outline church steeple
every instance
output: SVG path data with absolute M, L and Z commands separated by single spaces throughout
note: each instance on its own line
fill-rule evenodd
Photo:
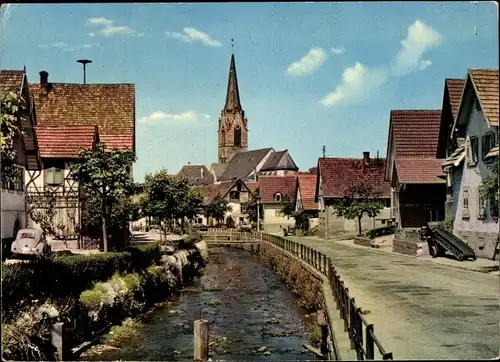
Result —
M 246 151 L 248 147 L 248 132 L 247 119 L 241 105 L 236 70 L 234 52 L 231 57 L 226 98 L 226 101 L 219 120 L 218 139 L 218 163 L 228 163 L 234 156 L 238 152 Z
M 242 108 L 241 105 L 237 77 L 235 62 L 234 54 L 232 54 L 231 59 L 229 73 L 227 91 L 226 100 L 225 104 L 224 111 L 229 112 L 241 111 Z

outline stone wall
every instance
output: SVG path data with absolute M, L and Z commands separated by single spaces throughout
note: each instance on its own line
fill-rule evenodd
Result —
M 406 255 L 417 256 L 429 255 L 428 242 L 420 240 L 419 232 L 420 228 L 405 228 L 403 229 L 396 229 L 395 231 L 393 243 L 393 252 L 401 253 Z
M 453 233 L 472 248 L 478 258 L 483 258 L 493 260 L 500 260 L 500 255 L 499 233 L 493 233 L 473 231 L 458 230 L 454 229 Z

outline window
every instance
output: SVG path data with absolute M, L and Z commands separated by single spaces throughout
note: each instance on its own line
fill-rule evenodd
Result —
M 498 218 L 499 214 L 498 199 L 499 198 L 493 197 L 489 199 L 489 208 L 491 217 L 496 218 Z
M 238 146 L 237 147 L 241 146 L 241 130 L 239 126 L 236 126 L 236 127 L 234 131 L 234 146 Z
M 275 216 L 277 217 L 281 217 L 284 216 L 283 212 L 280 210 L 276 210 L 275 212 Z
M 12 166 L 14 167 L 12 175 L 12 179 L 3 179 L 3 176 L 2 179 L 2 183 L 1 188 L 5 190 L 16 191 L 23 191 L 24 189 L 24 170 L 23 168 L 16 165 Z
M 230 194 L 230 200 L 233 201 L 239 201 L 239 192 L 237 191 L 231 191 Z
M 480 194 L 478 189 L 478 216 L 477 214 L 478 219 L 484 219 L 486 216 L 486 200 Z
M 280 202 L 281 202 L 282 198 L 282 195 L 280 193 L 276 193 L 278 194 L 275 194 L 275 201 Z
M 493 132 L 487 132 L 482 138 L 482 148 L 481 152 L 483 160 L 488 153 L 495 145 L 496 142 L 495 137 L 495 133 Z
M 471 138 L 470 136 L 469 142 L 467 146 L 467 162 L 469 166 L 473 166 L 477 164 L 478 156 L 478 139 L 476 136 L 472 136 Z
M 468 219 L 470 217 L 469 212 L 469 202 L 468 196 L 469 198 L 469 192 L 467 187 L 464 187 L 463 191 L 462 200 L 462 218 L 466 218 Z
M 62 185 L 63 183 L 63 170 L 59 168 L 53 167 L 52 167 L 45 170 L 45 184 L 50 185 Z

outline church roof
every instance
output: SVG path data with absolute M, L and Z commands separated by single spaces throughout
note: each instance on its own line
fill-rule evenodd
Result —
M 215 175 L 216 180 L 219 180 L 225 171 L 227 167 L 227 164 L 219 163 L 212 163 L 210 171 Z
M 229 74 L 227 92 L 226 101 L 224 111 L 241 111 L 242 109 L 240 100 L 238 84 L 236 70 L 234 54 L 232 54 L 231 59 Z
M 238 179 L 239 178 L 244 179 L 254 171 L 267 154 L 274 150 L 271 148 L 264 148 L 260 149 L 237 153 L 230 161 L 227 165 L 227 167 L 220 179 L 221 181 Z
M 266 161 L 260 170 L 261 171 L 289 170 L 298 171 L 298 168 L 294 161 L 287 150 L 282 151 L 273 152 Z

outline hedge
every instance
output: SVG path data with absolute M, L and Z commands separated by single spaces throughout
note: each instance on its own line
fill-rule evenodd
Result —
M 391 226 L 386 226 L 373 229 L 367 232 L 365 235 L 371 239 L 382 236 L 387 235 L 394 234 L 395 226 L 396 225 L 389 225 Z
M 141 271 L 152 265 L 157 265 L 160 261 L 162 255 L 159 243 L 152 243 L 139 246 L 128 247 L 125 251 L 83 255 L 54 256 L 48 260 L 40 260 L 29 263 L 19 263 L 2 266 L 2 313 L 5 318 L 13 317 L 22 306 L 23 300 L 45 300 L 49 298 L 54 299 L 79 295 L 83 291 L 90 288 L 94 283 L 108 280 L 116 273 L 131 273 Z

